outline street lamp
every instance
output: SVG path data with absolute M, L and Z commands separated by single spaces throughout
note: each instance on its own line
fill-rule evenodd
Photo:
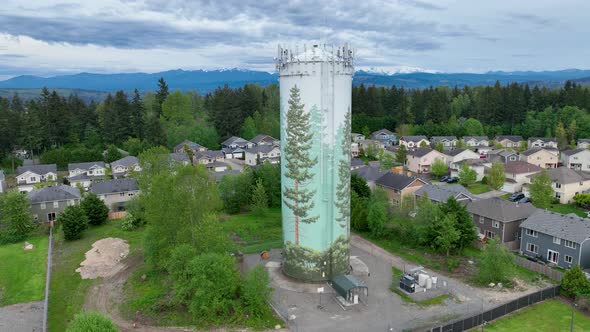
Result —
M 576 302 L 575 304 L 575 299 L 574 297 L 574 302 L 572 304 L 572 313 L 571 317 L 570 332 L 573 332 L 574 326 L 574 317 L 575 309 L 577 306 Z

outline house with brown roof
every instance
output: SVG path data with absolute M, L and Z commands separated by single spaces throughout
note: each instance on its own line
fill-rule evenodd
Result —
M 446 163 L 446 156 L 442 153 L 436 150 L 429 148 L 419 148 L 411 151 L 408 151 L 407 156 L 406 165 L 408 170 L 412 172 L 420 174 L 423 173 L 430 173 L 430 169 L 435 160 L 439 159 Z
M 559 162 L 558 155 L 559 152 L 556 150 L 550 150 L 546 148 L 536 147 L 522 152 L 520 155 L 520 160 L 527 162 L 531 164 L 536 165 L 543 168 L 556 168 Z
M 383 188 L 387 193 L 391 203 L 395 206 L 401 206 L 403 203 L 403 197 L 408 196 L 412 196 L 416 190 L 429 183 L 425 180 L 420 178 L 410 177 L 392 172 L 388 172 L 375 181 L 377 187 Z
M 513 148 L 517 149 L 521 147 L 523 139 L 522 136 L 521 136 L 499 135 L 501 136 L 496 136 L 494 140 L 496 144 L 500 144 L 502 147 L 507 148 Z
M 523 161 L 515 161 L 513 162 L 509 162 L 505 164 L 505 169 L 506 181 L 501 189 L 502 191 L 507 192 L 513 193 L 521 191 L 524 184 L 529 183 L 529 179 L 528 176 L 541 172 L 542 168 L 536 165 L 531 164 Z
M 519 245 L 520 231 L 520 224 L 537 210 L 531 203 L 520 204 L 495 197 L 493 198 L 475 200 L 467 205 L 467 209 L 471 214 L 478 233 L 480 238 L 494 239 L 505 245 L 513 250 L 518 249 Z

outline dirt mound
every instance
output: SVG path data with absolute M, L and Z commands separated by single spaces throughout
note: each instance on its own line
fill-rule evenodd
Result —
M 81 266 L 75 271 L 80 273 L 82 279 L 94 279 L 100 277 L 109 277 L 114 275 L 123 268 L 126 267 L 119 262 L 129 254 L 129 246 L 126 241 L 118 238 L 106 238 L 95 242 L 92 246 L 92 249 L 85 253 L 86 259 L 80 264 Z

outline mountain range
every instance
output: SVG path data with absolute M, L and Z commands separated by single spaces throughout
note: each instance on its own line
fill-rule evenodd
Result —
M 238 69 L 209 70 L 200 70 L 188 71 L 179 69 L 154 73 L 122 73 L 108 74 L 86 73 L 45 77 L 26 75 L 14 77 L 0 82 L 0 96 L 10 95 L 16 91 L 29 95 L 36 95 L 38 89 L 45 87 L 52 89 L 58 89 L 63 93 L 74 91 L 85 94 L 85 98 L 100 100 L 104 97 L 104 92 L 111 92 L 119 90 L 130 91 L 136 88 L 142 92 L 152 91 L 157 88 L 157 81 L 161 76 L 165 79 L 171 90 L 196 90 L 202 93 L 206 93 L 226 84 L 231 87 L 240 87 L 247 83 L 255 83 L 265 86 L 279 81 L 276 73 Z M 590 70 L 569 69 L 556 71 L 515 71 L 511 72 L 497 71 L 492 71 L 484 73 L 458 73 L 418 72 L 390 74 L 383 72 L 377 72 L 360 70 L 355 73 L 353 80 L 354 85 L 401 86 L 408 88 L 422 88 L 442 85 L 455 86 L 493 85 L 498 80 L 502 85 L 512 82 L 536 84 L 551 87 L 561 86 L 567 79 L 586 85 L 590 85 Z M 33 89 L 27 94 L 27 89 Z

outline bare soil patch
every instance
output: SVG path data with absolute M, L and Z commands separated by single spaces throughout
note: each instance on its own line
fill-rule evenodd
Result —
M 129 255 L 129 246 L 127 241 L 117 238 L 106 238 L 95 242 L 92 246 L 92 249 L 85 253 L 86 259 L 80 264 L 81 266 L 75 271 L 80 273 L 82 279 L 95 279 L 99 277 L 106 278 L 114 275 L 126 266 L 120 262 Z

